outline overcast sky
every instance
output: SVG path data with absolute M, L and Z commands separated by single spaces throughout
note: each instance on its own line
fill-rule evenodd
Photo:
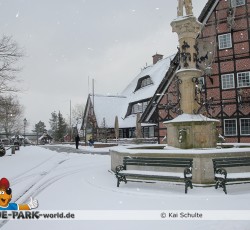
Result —
M 152 64 L 152 57 L 156 52 L 164 55 L 164 57 L 174 54 L 177 50 L 177 35 L 172 33 L 170 24 L 172 20 L 176 18 L 177 10 L 177 0 L 0 0 L 0 34 L 11 35 L 25 50 L 25 57 L 19 64 L 23 69 L 17 76 L 22 80 L 21 87 L 26 91 L 18 95 L 21 102 L 25 107 L 25 116 L 30 124 L 29 128 L 33 129 L 35 122 L 44 121 L 49 129 L 48 122 L 53 111 L 61 111 L 66 119 L 70 113 L 70 99 L 73 105 L 86 103 L 88 93 L 93 89 L 87 78 L 95 80 L 95 93 L 104 94 L 119 94 L 134 77 L 140 72 L 141 68 Z M 208 0 L 193 0 L 194 14 L 197 18 Z

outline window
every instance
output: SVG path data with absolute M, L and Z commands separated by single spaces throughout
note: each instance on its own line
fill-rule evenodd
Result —
M 136 91 L 148 85 L 153 84 L 153 83 L 149 75 L 145 76 L 139 79 L 137 83 L 137 85 L 135 89 L 135 91 Z
M 234 82 L 234 74 L 226 74 L 221 76 L 222 85 L 222 89 L 230 89 L 235 87 Z
M 140 105 L 140 103 L 136 103 L 138 104 L 134 104 L 132 107 L 132 113 L 137 114 L 135 113 L 142 112 Z
M 152 127 L 149 127 L 149 137 L 154 137 L 154 127 L 150 126 Z
M 146 86 L 152 84 L 152 81 L 150 77 L 146 77 L 148 78 L 143 79 L 141 83 L 141 88 Z
M 225 136 L 233 136 L 237 134 L 236 119 L 225 119 L 224 122 L 224 132 Z
M 123 138 L 124 137 L 123 134 L 123 129 L 119 129 L 119 138 Z
M 149 102 L 150 101 L 146 101 L 142 102 L 136 103 L 132 105 L 132 114 L 141 113 L 143 113 L 146 109 Z
M 248 119 L 242 119 L 244 118 L 240 119 L 240 125 L 241 131 L 241 135 L 250 135 L 250 121 L 249 117 Z
M 144 138 L 148 138 L 149 136 L 149 127 L 144 127 L 143 130 L 143 136 Z
M 227 34 L 220 35 L 218 36 L 219 44 L 219 49 L 222 49 L 231 48 L 232 46 L 231 33 L 229 33 Z
M 154 136 L 154 127 L 152 126 L 150 127 L 143 127 L 143 137 L 146 138 L 153 138 Z
M 231 0 L 231 6 L 233 7 L 242 6 L 240 5 L 245 5 L 245 0 Z
M 237 76 L 238 83 L 238 87 L 250 87 L 250 72 L 240 72 L 242 73 L 238 73 Z

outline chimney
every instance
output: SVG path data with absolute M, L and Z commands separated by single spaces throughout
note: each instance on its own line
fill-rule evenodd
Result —
M 156 53 L 156 54 L 152 56 L 153 58 L 153 64 L 156 64 L 158 61 L 163 59 L 163 55 L 159 54 Z

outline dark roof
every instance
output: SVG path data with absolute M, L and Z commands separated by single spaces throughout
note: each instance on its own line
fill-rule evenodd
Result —
M 178 53 L 173 57 L 175 58 L 171 61 L 170 66 L 164 77 L 162 81 L 158 87 L 154 95 L 151 99 L 146 109 L 142 115 L 140 119 L 140 122 L 144 122 L 147 123 L 150 118 L 148 117 L 150 112 L 151 111 L 156 109 L 156 105 L 155 103 L 157 100 L 159 96 L 159 95 L 156 94 L 164 94 L 166 89 L 165 88 L 169 81 L 171 81 L 171 77 L 173 77 L 175 72 L 179 66 L 179 53 Z M 162 97 L 161 95 L 160 97 Z M 159 102 L 158 103 L 159 105 Z
M 203 22 L 207 15 L 211 9 L 215 2 L 215 0 L 208 0 L 208 1 L 202 11 L 199 17 L 198 18 L 199 22 Z

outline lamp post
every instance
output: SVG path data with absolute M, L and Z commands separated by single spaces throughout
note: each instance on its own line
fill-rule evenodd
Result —
M 25 145 L 25 131 L 27 123 L 27 119 L 25 117 L 23 121 L 24 123 L 24 147 Z

